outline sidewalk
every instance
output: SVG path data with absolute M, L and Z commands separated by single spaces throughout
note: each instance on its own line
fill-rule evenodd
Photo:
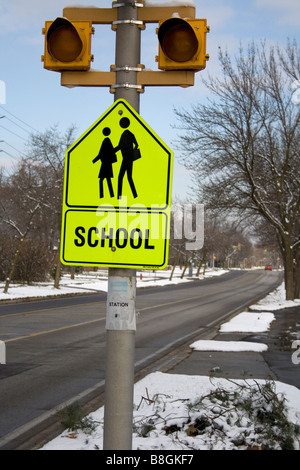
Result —
M 275 320 L 271 324 L 270 328 L 267 332 L 259 333 L 219 333 L 212 339 L 217 342 L 220 341 L 238 341 L 264 344 L 268 346 L 268 350 L 263 352 L 243 351 L 233 352 L 227 350 L 223 351 L 199 351 L 192 349 L 186 352 L 186 358 L 166 372 L 170 373 L 178 374 L 212 376 L 224 378 L 239 379 L 271 379 L 295 386 L 300 390 L 300 364 L 294 364 L 292 361 L 292 354 L 300 361 L 300 352 L 297 354 L 300 349 L 299 344 L 296 349 L 291 347 L 293 342 L 300 339 L 300 306 L 290 308 L 274 311 Z

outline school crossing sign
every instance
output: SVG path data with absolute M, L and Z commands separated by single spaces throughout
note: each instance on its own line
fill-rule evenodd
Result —
M 168 257 L 173 153 L 146 123 L 136 111 L 124 100 L 118 100 L 66 151 L 61 246 L 61 260 L 62 264 L 153 269 L 162 269 L 167 265 Z

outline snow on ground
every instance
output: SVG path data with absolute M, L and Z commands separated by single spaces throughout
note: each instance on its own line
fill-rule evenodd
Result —
M 260 380 L 234 380 L 201 376 L 190 376 L 157 372 L 150 374 L 134 385 L 134 415 L 133 450 L 204 450 L 208 449 L 219 450 L 246 449 L 250 448 L 259 449 L 266 447 L 277 450 L 289 445 L 286 439 L 287 428 L 281 433 L 279 426 L 275 423 L 270 434 L 267 424 L 261 424 L 261 410 L 270 415 L 280 408 L 281 399 L 285 401 L 286 411 L 280 411 L 280 422 L 283 422 L 283 412 L 293 426 L 300 427 L 300 389 L 280 382 L 271 382 Z M 284 288 L 281 286 L 259 303 L 259 308 L 263 312 L 244 312 L 222 326 L 222 331 L 245 331 L 250 332 L 267 331 L 275 318 L 273 314 L 265 311 L 279 303 L 282 309 L 291 305 L 284 300 Z M 42 450 L 102 450 L 103 436 L 103 407 L 86 418 L 96 426 L 90 434 L 79 429 L 74 432 L 67 430 L 44 446 Z M 215 341 L 198 341 L 190 345 L 191 349 L 217 351 L 241 351 L 250 350 L 255 351 L 257 347 L 264 349 L 266 345 L 255 345 L 250 343 Z M 250 396 L 254 407 L 252 414 L 240 405 L 241 398 L 248 404 Z M 293 441 L 294 449 L 300 450 L 299 435 Z M 270 404 L 275 402 L 275 406 L 271 411 Z M 252 308 L 258 311 L 258 303 Z M 274 391 L 273 399 L 269 398 Z M 280 437 L 284 442 L 280 444 Z M 261 401 L 266 397 L 266 402 Z
M 107 271 L 103 270 L 96 272 L 92 271 L 76 275 L 74 280 L 70 279 L 70 275 L 64 275 L 61 280 L 59 289 L 53 288 L 53 282 L 43 283 L 35 283 L 30 286 L 12 283 L 7 294 L 3 293 L 4 284 L 0 282 L 0 300 L 12 300 L 30 298 L 40 298 L 70 294 L 101 292 L 106 292 L 108 284 L 107 279 Z M 172 279 L 170 281 L 171 270 L 155 271 L 156 272 L 149 271 L 137 272 L 137 288 L 146 287 L 150 287 L 172 285 L 180 283 L 191 282 L 192 278 L 188 277 L 188 270 L 181 280 L 182 269 L 178 268 L 175 269 Z M 205 275 L 201 274 L 198 278 L 201 279 L 218 276 L 225 274 L 228 270 L 218 269 L 207 269 Z
M 285 300 L 285 287 L 284 282 L 275 290 L 268 295 L 262 300 L 255 304 L 250 307 L 250 310 L 261 311 L 271 311 L 278 310 L 291 307 L 300 306 L 300 299 L 295 300 L 293 301 L 289 301 Z
M 259 343 L 246 342 L 242 341 L 238 342 L 239 341 L 222 341 L 204 340 L 200 340 L 191 344 L 190 348 L 196 351 L 210 351 L 245 352 L 245 351 L 263 352 L 268 349 L 267 345 Z
M 261 380 L 232 380 L 199 376 L 189 376 L 156 372 L 150 374 L 136 384 L 134 389 L 133 440 L 132 450 L 150 450 L 154 451 L 167 450 L 244 450 L 250 447 L 263 447 L 267 442 L 272 449 L 280 449 L 278 442 L 267 436 L 267 427 L 263 427 L 256 417 L 265 404 L 262 391 L 265 385 L 265 393 L 269 399 L 270 390 L 268 385 L 281 400 L 284 396 L 287 406 L 287 416 L 290 422 L 296 425 L 300 425 L 300 389 L 278 382 L 271 384 Z M 79 430 L 71 432 L 67 430 L 44 446 L 41 450 L 102 450 L 103 436 L 104 411 L 103 407 L 88 416 L 89 421 L 95 424 L 95 429 L 90 433 Z M 253 401 L 253 416 L 240 406 L 241 396 L 249 409 L 249 396 Z M 294 443 L 295 450 L 299 450 L 299 443 L 296 439 Z M 274 427 L 273 433 L 280 436 L 280 432 Z M 237 396 L 233 393 L 238 391 Z
M 275 319 L 274 314 L 269 312 L 262 312 L 258 313 L 254 312 L 242 312 L 227 322 L 221 325 L 219 331 L 222 333 L 235 333 L 244 332 L 251 333 L 264 332 L 268 330 L 271 324 Z M 267 345 L 260 343 L 256 343 L 241 341 L 228 341 L 198 340 L 189 346 L 196 351 L 212 351 L 243 352 L 247 351 L 258 352 L 262 352 L 268 349 Z
M 275 320 L 274 314 L 270 312 L 262 312 L 258 313 L 254 312 L 242 312 L 228 322 L 222 325 L 221 326 L 220 330 L 222 333 L 227 332 L 249 332 L 253 333 L 264 332 L 268 330 L 271 322 Z

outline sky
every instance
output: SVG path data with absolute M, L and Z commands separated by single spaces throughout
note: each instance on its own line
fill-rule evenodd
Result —
M 53 20 L 62 14 L 64 7 L 77 4 L 66 0 L 0 0 L 0 166 L 10 173 L 26 151 L 26 144 L 32 132 L 44 132 L 56 124 L 62 133 L 72 125 L 76 126 L 76 138 L 80 137 L 108 108 L 115 100 L 108 87 L 90 88 L 82 87 L 68 88 L 60 86 L 60 73 L 44 70 L 41 58 L 44 48 L 44 39 L 42 29 L 46 20 Z M 285 45 L 288 38 L 300 38 L 300 0 L 195 0 L 196 18 L 206 18 L 210 27 L 210 32 L 207 37 L 207 48 L 210 58 L 204 71 L 196 73 L 194 86 L 187 88 L 175 87 L 146 87 L 144 92 L 140 97 L 140 115 L 154 131 L 174 152 L 173 197 L 186 202 L 190 196 L 190 176 L 181 163 L 180 154 L 176 149 L 176 120 L 174 108 L 187 109 L 194 103 L 204 103 L 207 97 L 207 91 L 203 82 L 208 73 L 214 76 L 219 73 L 218 56 L 218 46 L 226 49 L 234 54 L 241 43 L 246 44 L 253 40 L 266 39 L 268 43 Z M 92 39 L 92 53 L 95 58 L 92 68 L 109 72 L 110 65 L 115 63 L 115 32 L 107 25 L 95 25 L 95 33 Z M 147 68 L 158 71 L 155 57 L 158 52 L 158 44 L 156 32 L 157 25 L 147 24 L 145 29 L 141 34 L 141 62 Z M 111 8 L 113 3 L 108 0 L 81 0 L 79 5 Z M 151 0 L 152 4 L 161 2 Z

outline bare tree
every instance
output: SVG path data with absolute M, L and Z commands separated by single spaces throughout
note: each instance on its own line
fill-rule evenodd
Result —
M 272 47 L 268 49 L 264 43 L 258 45 L 250 44 L 245 51 L 241 45 L 238 55 L 232 59 L 227 52 L 219 51 L 219 59 L 223 75 L 215 78 L 210 77 L 204 82 L 212 95 L 209 104 L 194 105 L 190 112 L 176 110 L 176 114 L 181 122 L 180 127 L 184 132 L 180 137 L 180 147 L 185 159 L 185 165 L 194 171 L 194 188 L 198 190 L 198 198 L 210 208 L 245 217 L 261 217 L 274 227 L 284 263 L 285 273 L 286 299 L 292 299 L 299 296 L 299 257 L 300 241 L 299 226 L 300 204 L 300 177 L 299 154 L 300 132 L 300 106 L 293 104 L 291 83 L 300 71 L 300 56 L 298 46 L 293 41 L 284 50 Z
M 40 232 L 48 237 L 49 246 L 53 249 L 57 247 L 56 272 L 54 287 L 58 288 L 59 284 L 61 264 L 59 257 L 60 235 L 62 205 L 63 189 L 65 152 L 75 141 L 74 133 L 76 128 L 72 125 L 66 130 L 64 134 L 60 133 L 58 126 L 54 126 L 42 133 L 41 132 L 32 134 L 29 142 L 26 161 L 31 163 L 39 167 L 39 171 L 44 174 L 43 186 L 48 196 L 39 201 L 42 208 L 44 230 Z
M 17 172 L 5 182 L 3 180 L 0 189 L 0 219 L 4 224 L 8 226 L 17 238 L 17 244 L 14 256 L 10 268 L 9 272 L 6 278 L 3 292 L 7 294 L 22 247 L 26 238 L 34 226 L 34 218 L 41 207 L 37 197 L 36 190 L 39 185 L 36 179 L 36 175 L 32 172 L 32 168 L 22 163 Z
M 14 172 L 6 178 L 2 171 L 0 175 L 0 221 L 2 225 L 2 233 L 4 225 L 7 229 L 7 233 L 14 239 L 15 252 L 9 268 L 7 269 L 8 259 L 6 265 L 7 272 L 4 292 L 7 292 L 15 271 L 21 250 L 24 245 L 25 239 L 30 239 L 30 243 L 39 246 L 45 246 L 52 254 L 55 247 L 59 253 L 59 245 L 61 218 L 63 187 L 65 150 L 74 142 L 74 126 L 68 129 L 64 135 L 60 135 L 56 126 L 42 133 L 32 134 L 28 146 L 27 157 L 22 160 Z M 59 280 L 60 263 L 58 258 L 57 265 L 57 275 L 54 286 L 58 288 Z

